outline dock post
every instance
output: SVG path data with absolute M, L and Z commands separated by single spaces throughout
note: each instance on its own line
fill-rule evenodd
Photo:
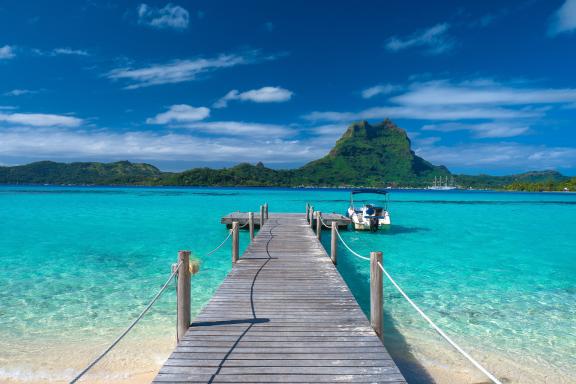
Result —
M 189 328 L 191 321 L 191 311 L 190 313 L 191 305 L 191 296 L 190 265 L 189 267 L 190 259 L 190 251 L 178 251 L 178 261 L 179 265 L 177 283 L 177 343 L 182 339 Z
M 260 208 L 260 228 L 261 230 L 264 224 L 265 217 L 264 210 L 265 210 L 264 205 L 261 205 Z
M 235 220 L 232 224 L 232 263 L 234 264 L 238 261 L 239 257 L 239 223 Z
M 269 211 L 268 213 L 268 203 L 265 203 L 264 206 L 265 218 L 267 222 L 269 216 L 268 215 Z
M 374 330 L 382 342 L 383 340 L 383 275 L 378 263 L 382 264 L 382 252 L 370 252 L 370 311 L 371 325 Z
M 308 223 L 309 221 L 309 213 L 310 207 L 309 203 L 306 203 L 306 219 Z
M 337 235 L 336 230 L 337 232 L 337 228 L 338 222 L 334 220 L 331 224 L 331 259 L 334 265 L 338 264 L 337 263 L 337 241 L 338 243 Z
M 250 240 L 253 241 L 254 239 L 254 214 L 253 212 L 249 212 L 249 226 Z
M 310 210 L 310 223 L 309 223 L 311 228 L 314 228 L 313 224 L 314 222 L 314 209 L 311 205 Z
M 322 226 L 321 219 L 321 213 L 322 212 L 318 211 L 316 213 L 316 235 L 318 240 L 320 241 L 321 239 Z

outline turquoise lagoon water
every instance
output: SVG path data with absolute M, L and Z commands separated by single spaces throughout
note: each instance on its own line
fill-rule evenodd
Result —
M 66 381 L 130 323 L 166 279 L 179 249 L 191 249 L 202 261 L 201 272 L 192 279 L 193 311 L 200 311 L 231 268 L 229 244 L 209 257 L 202 256 L 228 235 L 219 218 L 232 211 L 257 211 L 260 204 L 268 201 L 271 212 L 303 212 L 307 201 L 323 212 L 345 212 L 349 193 L 343 190 L 294 190 L 254 189 L 23 187 L 3 186 L 0 191 L 0 381 Z M 365 254 L 372 250 L 383 250 L 385 266 L 412 298 L 453 338 L 507 382 L 576 383 L 576 194 L 493 193 L 489 192 L 392 191 L 390 206 L 393 225 L 390 230 L 373 233 L 349 231 L 341 234 L 353 248 Z M 386 345 L 412 382 L 482 382 L 473 367 L 455 353 L 415 313 L 389 283 L 385 283 Z M 93 372 L 93 379 L 108 381 L 128 379 L 138 374 L 152 374 L 169 352 L 175 338 L 175 296 L 172 287 L 128 338 Z M 368 265 L 341 248 L 338 267 L 363 308 L 368 311 Z M 247 233 L 241 233 L 241 247 L 248 245 Z M 322 241 L 329 247 L 329 232 Z

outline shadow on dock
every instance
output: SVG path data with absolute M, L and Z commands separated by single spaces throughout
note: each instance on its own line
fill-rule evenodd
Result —
M 384 343 L 389 353 L 405 378 L 408 383 L 415 384 L 436 384 L 436 382 L 419 362 L 412 353 L 409 345 L 404 337 L 395 325 L 394 319 L 384 310 Z M 351 255 L 347 255 L 343 257 L 339 255 L 337 268 L 352 292 L 360 306 L 369 319 L 370 297 L 370 283 L 366 276 L 359 273 L 357 269 L 357 264 L 350 262 L 356 259 Z M 330 238 L 328 236 L 323 238 L 322 243 L 326 249 L 330 250 Z M 341 255 L 344 250 L 339 247 L 339 252 Z M 369 270 L 368 263 L 365 271 Z
M 255 324 L 266 323 L 271 320 L 267 318 L 252 318 L 250 319 L 245 319 L 229 320 L 223 321 L 201 322 L 195 322 L 190 325 L 190 327 L 211 326 L 229 325 L 240 324 Z
M 217 370 L 213 373 L 208 382 L 210 384 L 214 382 L 228 360 L 230 356 L 236 348 L 240 342 L 249 332 L 255 324 L 269 322 L 270 320 L 266 318 L 258 318 L 256 314 L 256 310 L 254 302 L 254 290 L 255 284 L 260 274 L 267 264 L 273 259 L 270 253 L 270 248 L 269 250 L 270 243 L 274 237 L 273 230 L 276 228 L 277 224 L 269 228 L 269 234 L 270 236 L 266 244 L 266 258 L 257 258 L 265 260 L 256 272 L 251 282 L 250 295 L 250 308 L 253 316 L 251 319 L 235 320 L 231 320 L 231 322 L 240 323 L 246 323 L 250 325 L 240 334 L 219 364 Z M 220 323 L 227 323 L 225 321 Z

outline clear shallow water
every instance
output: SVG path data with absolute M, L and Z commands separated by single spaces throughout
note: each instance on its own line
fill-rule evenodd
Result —
M 199 312 L 230 269 L 229 245 L 208 258 L 201 257 L 228 235 L 218 218 L 234 210 L 257 211 L 260 204 L 267 200 L 271 211 L 299 212 L 308 200 L 323 212 L 343 212 L 348 204 L 348 192 L 325 190 L 27 187 L 0 187 L 0 379 L 67 379 L 130 322 L 166 279 L 179 249 L 190 249 L 202 259 L 201 272 L 193 278 L 193 309 Z M 524 374 L 533 376 L 537 382 L 575 382 L 573 368 L 576 364 L 576 195 L 471 192 L 393 191 L 391 197 L 392 229 L 378 233 L 342 232 L 343 237 L 358 251 L 383 250 L 386 267 L 411 296 L 446 332 L 510 382 L 526 382 Z M 387 283 L 385 288 L 386 342 L 413 381 L 425 381 L 417 368 L 466 370 L 470 366 L 450 350 Z M 175 295 L 170 289 L 120 351 L 103 362 L 103 367 L 123 377 L 142 366 L 153 370 L 169 350 L 174 341 Z M 339 269 L 364 309 L 368 310 L 368 265 L 340 248 Z M 247 246 L 247 232 L 241 232 L 241 247 Z M 323 239 L 329 248 L 328 232 Z M 534 371 L 544 372 L 540 380 Z M 130 364 L 129 355 L 137 362 Z

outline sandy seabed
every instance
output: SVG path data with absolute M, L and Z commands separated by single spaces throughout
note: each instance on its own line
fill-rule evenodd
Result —
M 386 344 L 396 362 L 411 384 L 490 384 L 490 380 L 442 340 L 436 340 L 418 333 L 412 333 L 397 339 L 393 336 L 387 338 Z M 22 357 L 15 360 L 0 352 L 0 382 L 9 384 L 68 383 L 80 369 L 106 347 L 104 344 L 90 347 L 87 351 L 85 344 L 80 343 L 72 345 L 55 343 L 38 348 L 32 352 L 23 350 L 18 351 Z M 136 340 L 127 340 L 121 344 L 100 362 L 79 382 L 103 384 L 131 384 L 150 383 L 163 363 L 169 355 L 175 344 L 173 336 L 153 339 L 141 336 Z M 479 362 L 488 368 L 505 384 L 576 384 L 576 373 L 550 366 L 544 361 L 538 361 L 520 356 L 504 355 L 475 349 L 469 351 Z

